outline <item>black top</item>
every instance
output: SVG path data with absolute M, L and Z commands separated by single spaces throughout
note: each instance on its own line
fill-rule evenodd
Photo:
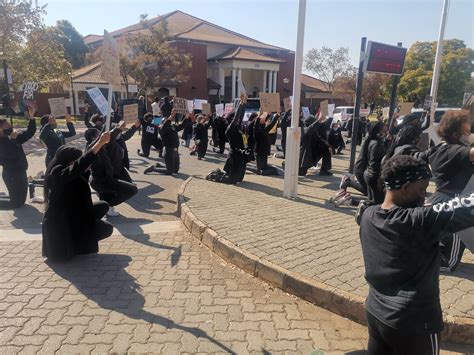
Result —
M 141 119 L 142 131 L 142 139 L 146 141 L 152 141 L 157 139 L 158 137 L 158 131 L 159 127 L 155 125 L 151 122 L 149 122 L 143 119 Z
M 241 121 L 245 113 L 245 104 L 239 104 L 239 105 L 233 119 L 226 129 L 226 136 L 229 142 L 230 148 L 232 153 L 238 152 L 243 153 L 248 146 L 247 137 L 241 129 Z
M 191 137 L 193 132 L 193 124 L 190 118 L 185 118 L 182 122 L 183 129 L 182 138 L 184 139 L 187 137 Z
M 433 175 L 437 190 L 455 193 L 459 193 L 463 191 L 468 182 L 474 173 L 474 165 L 470 160 L 470 152 L 471 148 L 463 145 L 442 143 L 432 149 L 429 159 Z
M 386 153 L 386 149 L 384 144 L 381 140 L 374 139 L 369 142 L 367 153 L 367 172 L 370 176 L 375 177 L 379 176 L 381 171 L 381 166 L 382 160 Z
M 65 138 L 72 137 L 76 135 L 74 124 L 72 122 L 68 122 L 67 125 L 68 131 L 63 131 L 56 129 L 49 123 L 45 125 L 41 128 L 40 135 L 40 140 L 46 145 L 47 149 L 47 155 L 54 156 L 56 152 L 60 147 L 66 143 Z
M 183 129 L 183 123 L 182 123 L 178 125 L 172 124 L 170 120 L 166 120 L 162 125 L 159 131 L 161 138 L 162 138 L 163 146 L 167 148 L 179 148 L 179 141 L 178 132 Z
M 173 106 L 171 103 L 167 102 L 162 102 L 164 103 L 160 106 L 161 114 L 162 112 L 162 117 L 167 118 L 170 116 L 171 116 L 171 111 L 172 113 Z
M 208 130 L 210 125 L 210 121 L 205 123 L 196 123 L 193 127 L 193 138 L 197 141 L 203 142 L 208 142 Z
M 455 208 L 444 203 L 429 207 L 411 208 L 395 207 L 389 210 L 384 210 L 378 205 L 367 208 L 361 217 L 360 236 L 365 266 L 365 277 L 370 287 L 366 305 L 366 310 L 386 325 L 407 333 L 432 333 L 441 331 L 443 326 L 441 308 L 439 298 L 439 269 L 440 265 L 439 242 L 441 236 L 474 226 L 474 192 L 470 197 L 454 204 Z
M 18 133 L 16 139 L 11 139 L 8 137 L 0 138 L 0 164 L 4 169 L 19 170 L 27 170 L 28 164 L 22 145 L 24 143 L 34 136 L 36 129 L 36 123 L 35 119 L 30 119 L 28 125 L 27 130 L 22 132 Z
M 408 145 L 403 145 L 396 148 L 395 148 L 393 156 L 402 155 L 409 155 L 414 157 L 425 161 L 428 162 L 431 149 L 429 149 L 425 151 L 420 151 L 416 145 L 406 144 Z
M 274 128 L 278 121 L 278 116 L 274 115 L 269 125 L 267 126 L 261 124 L 259 118 L 256 118 L 255 120 L 253 132 L 255 140 L 256 145 L 255 146 L 255 150 L 257 155 L 266 156 L 270 155 L 271 151 L 271 144 L 272 140 L 269 132 Z

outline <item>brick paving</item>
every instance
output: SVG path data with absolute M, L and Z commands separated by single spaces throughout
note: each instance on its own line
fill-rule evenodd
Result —
M 141 174 L 148 162 L 135 154 L 140 138 L 135 136 L 129 143 L 133 176 L 140 188 L 140 194 L 118 208 L 123 216 L 112 220 L 119 232 L 101 244 L 100 254 L 79 258 L 65 265 L 47 265 L 41 257 L 39 240 L 0 241 L 0 307 L 4 315 L 0 324 L 0 352 L 5 353 L 32 353 L 42 350 L 47 353 L 103 353 L 107 352 L 220 353 L 310 353 L 318 349 L 328 353 L 341 353 L 364 349 L 366 342 L 366 328 L 271 287 L 224 262 L 192 238 L 176 218 L 176 193 L 183 181 L 192 175 L 197 175 L 189 186 L 189 204 L 195 213 L 225 237 L 239 236 L 235 243 L 255 254 L 262 250 L 262 256 L 273 262 L 272 255 L 279 255 L 280 266 L 291 262 L 290 256 L 305 250 L 320 250 L 323 254 L 298 254 L 299 266 L 312 270 L 328 263 L 343 265 L 348 280 L 359 282 L 356 265 L 357 238 L 348 239 L 353 211 L 347 208 L 339 210 L 328 209 L 324 202 L 330 195 L 328 188 L 336 188 L 335 178 L 322 180 L 310 178 L 301 180 L 299 202 L 281 199 L 281 179 L 247 175 L 244 183 L 237 187 L 209 183 L 202 179 L 205 173 L 223 164 L 224 158 L 210 152 L 206 161 L 198 161 L 181 148 L 182 172 L 178 177 Z M 24 234 L 39 232 L 43 206 L 30 203 L 15 212 L 0 211 L 0 228 L 5 233 L 14 229 Z M 29 176 L 44 169 L 42 154 L 29 155 Z M 325 239 L 324 226 L 330 222 L 343 226 Z M 336 161 L 336 171 L 342 172 L 345 157 Z M 450 350 L 466 353 L 468 348 L 449 346 Z M 176 222 L 176 230 L 168 231 L 164 224 Z M 457 288 L 462 277 L 453 278 L 452 290 Z M 364 284 L 354 283 L 363 292 Z M 73 142 L 82 148 L 83 140 Z M 0 180 L 0 192 L 6 190 Z M 461 290 L 461 298 L 470 296 Z M 338 275 L 326 279 L 337 279 Z

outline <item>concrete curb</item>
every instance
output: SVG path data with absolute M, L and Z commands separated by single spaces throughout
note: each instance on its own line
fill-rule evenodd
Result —
M 287 270 L 273 263 L 258 257 L 240 248 L 218 234 L 195 216 L 186 203 L 185 191 L 187 186 L 193 178 L 189 177 L 180 187 L 177 198 L 177 211 L 179 216 L 188 230 L 207 247 L 226 261 L 235 265 L 251 275 L 279 288 L 284 291 L 299 297 L 339 315 L 350 319 L 366 326 L 366 320 L 364 306 L 365 299 L 347 292 L 327 285 L 320 281 Z M 448 316 L 444 321 L 444 330 L 442 334 L 442 340 L 447 342 L 474 345 L 474 320 L 466 318 Z

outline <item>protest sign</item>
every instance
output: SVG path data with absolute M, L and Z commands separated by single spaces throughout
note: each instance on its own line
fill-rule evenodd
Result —
M 328 104 L 329 104 L 327 100 L 325 100 L 320 103 L 320 112 L 322 117 L 327 117 L 328 115 Z
M 429 111 L 427 110 L 431 110 L 432 100 L 432 96 L 428 96 L 430 95 L 426 96 L 424 101 L 423 108 L 423 109 Z
M 88 89 L 87 92 L 103 116 L 106 116 L 108 112 L 108 103 L 101 91 L 97 88 L 91 88 L 93 89 Z
M 181 98 L 175 97 L 173 100 L 173 109 L 175 109 L 175 112 L 179 114 L 186 114 L 188 111 L 187 100 L 183 98 Z
M 226 103 L 225 106 L 225 110 L 224 114 L 229 114 L 233 112 L 234 110 L 234 105 L 231 103 Z
M 218 117 L 222 117 L 224 114 L 224 104 L 216 104 L 215 106 L 216 114 Z
M 188 113 L 193 113 L 194 107 L 194 101 L 192 100 L 187 100 L 187 109 Z
M 365 117 L 369 116 L 370 112 L 370 109 L 360 109 L 359 113 L 359 117 Z
M 22 84 L 23 97 L 22 95 L 23 100 L 34 100 L 34 93 L 38 90 L 39 86 L 38 83 L 37 83 L 33 81 L 27 81 Z
M 290 98 L 288 97 L 289 98 L 285 98 L 283 99 L 284 107 L 284 111 L 289 111 L 292 107 L 292 103 Z
M 414 103 L 412 102 L 403 102 L 405 103 L 400 103 L 400 108 L 399 115 L 402 116 L 411 114 L 411 111 L 414 105 Z
M 310 116 L 310 111 L 308 107 L 302 107 L 303 117 L 306 118 Z
M 335 108 L 335 104 L 328 104 L 328 115 L 329 117 L 333 117 Z
M 385 119 L 389 119 L 390 107 L 384 107 L 383 110 L 383 118 Z
M 48 100 L 52 117 L 63 117 L 67 115 L 67 111 L 64 97 L 61 97 L 57 98 L 49 98 Z
M 280 112 L 280 94 L 278 93 L 266 93 L 260 92 L 259 94 L 261 111 L 266 112 Z
M 198 110 L 202 110 L 202 105 L 205 103 L 207 103 L 207 100 L 198 99 L 194 99 L 194 109 Z
M 211 105 L 208 103 L 203 103 L 202 106 L 202 114 L 206 115 L 210 115 L 212 114 L 211 109 Z
M 163 118 L 161 117 L 155 117 L 153 120 L 153 124 L 158 126 L 159 125 L 162 123 Z
M 127 124 L 132 123 L 134 123 L 138 118 L 138 104 L 129 104 L 131 105 L 127 105 L 123 106 L 123 119 Z
M 119 58 L 119 50 L 117 44 L 115 40 L 108 32 L 104 30 L 102 53 L 101 74 L 101 78 L 110 84 L 115 85 L 119 87 L 121 86 L 121 80 Z

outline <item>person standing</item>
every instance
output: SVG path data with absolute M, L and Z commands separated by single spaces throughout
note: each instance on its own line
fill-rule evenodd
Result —
M 93 204 L 86 173 L 104 147 L 110 141 L 110 133 L 106 132 L 83 154 L 79 149 L 64 145 L 58 149 L 46 172 L 44 191 L 46 206 L 42 224 L 42 255 L 49 259 L 62 261 L 70 259 L 76 255 L 94 253 L 98 252 L 98 242 L 112 234 L 113 226 L 109 223 L 101 220 L 108 210 L 108 204 L 102 200 Z
M 440 258 L 439 241 L 444 233 L 453 233 L 474 226 L 474 191 L 465 196 L 423 207 L 431 173 L 426 162 L 407 155 L 400 155 L 386 161 L 382 170 L 382 178 L 387 191 L 382 204 L 368 207 L 362 212 L 360 220 L 360 236 L 365 268 L 365 277 L 369 286 L 369 292 L 365 304 L 369 335 L 368 344 L 369 355 L 388 354 L 425 355 L 439 354 L 440 336 L 443 326 L 439 287 L 439 271 Z
M 75 128 L 71 116 L 67 115 L 65 118 L 68 131 L 62 131 L 57 129 L 57 123 L 55 118 L 50 115 L 44 115 L 41 119 L 41 127 L 39 139 L 47 146 L 47 151 L 45 161 L 46 168 L 48 166 L 50 161 L 54 158 L 57 150 L 66 143 L 66 138 L 74 137 L 76 134 Z
M 182 138 L 184 142 L 183 143 L 186 148 L 189 148 L 192 137 L 193 129 L 193 119 L 191 116 L 192 114 L 187 113 L 182 123 L 183 127 Z
M 26 130 L 18 132 L 12 127 L 7 119 L 0 119 L 0 164 L 3 168 L 2 177 L 8 191 L 8 197 L 0 197 L 0 210 L 16 209 L 22 207 L 25 203 L 27 197 L 28 187 L 28 180 L 27 175 L 28 163 L 22 145 L 34 136 L 36 129 L 36 123 L 33 110 L 29 108 L 25 114 L 28 119 L 28 126 Z

